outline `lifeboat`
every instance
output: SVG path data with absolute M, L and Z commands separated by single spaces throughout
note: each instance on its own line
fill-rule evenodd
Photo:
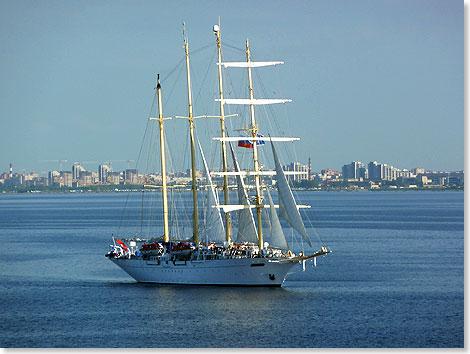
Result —
M 192 246 L 189 242 L 183 241 L 177 244 L 173 245 L 172 250 L 172 254 L 174 254 L 175 255 L 177 259 L 186 259 L 191 253 L 193 247 Z
M 161 243 L 152 243 L 148 244 L 143 244 L 140 249 L 142 255 L 149 256 L 155 256 L 163 254 L 164 247 L 163 246 Z

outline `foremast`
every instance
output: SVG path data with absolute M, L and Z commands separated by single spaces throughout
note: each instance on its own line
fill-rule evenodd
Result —
M 169 234 L 168 211 L 167 186 L 166 175 L 165 147 L 164 140 L 164 120 L 172 118 L 163 118 L 162 99 L 160 79 L 158 73 L 157 78 L 157 85 L 158 107 L 159 114 L 158 118 L 150 118 L 158 120 L 159 124 L 160 138 L 160 148 L 161 162 L 162 184 L 163 213 L 164 227 L 164 242 L 169 242 Z

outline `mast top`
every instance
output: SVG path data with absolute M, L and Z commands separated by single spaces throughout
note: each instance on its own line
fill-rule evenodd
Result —
M 220 15 L 218 19 L 218 24 L 215 24 L 213 27 L 213 31 L 215 35 L 219 35 L 220 29 Z
M 185 23 L 184 21 L 182 22 L 183 28 L 183 33 L 184 41 L 185 45 L 187 43 L 187 39 L 185 29 Z

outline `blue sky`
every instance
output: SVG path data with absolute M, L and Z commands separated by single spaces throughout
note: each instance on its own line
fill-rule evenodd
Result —
M 342 165 L 354 160 L 367 163 L 374 160 L 403 168 L 421 167 L 433 170 L 462 170 L 464 166 L 464 3 L 455 0 L 257 1 L 2 1 L 0 5 L 0 137 L 1 142 L 0 171 L 6 171 L 11 161 L 16 171 L 23 169 L 40 172 L 58 168 L 58 164 L 39 161 L 66 159 L 64 169 L 70 169 L 71 162 L 136 159 L 153 99 L 156 73 L 166 78 L 184 56 L 181 21 L 185 21 L 191 50 L 195 51 L 192 61 L 194 97 L 198 97 L 197 115 L 215 108 L 200 96 L 215 97 L 204 94 L 206 82 L 216 79 L 216 65 L 207 66 L 216 48 L 212 27 L 221 15 L 223 43 L 243 49 L 245 38 L 249 38 L 256 60 L 282 60 L 286 63 L 278 69 L 262 69 L 269 74 L 264 84 L 268 95 L 293 99 L 285 110 L 289 117 L 289 133 L 302 139 L 296 146 L 296 159 L 305 164 L 310 156 L 314 172 L 326 168 L 341 169 Z M 166 115 L 183 115 L 187 113 L 185 88 L 176 84 Z M 228 46 L 223 48 L 225 60 L 244 60 L 244 53 Z M 175 130 L 184 122 L 167 123 L 169 139 L 184 147 Z M 168 96 L 178 75 L 174 72 L 164 83 L 164 95 Z M 198 124 L 200 137 L 209 132 L 208 122 Z M 127 167 L 125 163 L 115 162 L 116 169 Z

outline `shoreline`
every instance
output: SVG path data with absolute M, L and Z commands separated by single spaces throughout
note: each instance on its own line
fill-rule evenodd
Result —
M 91 194 L 124 193 L 136 193 L 144 191 L 145 192 L 159 193 L 161 191 L 154 189 L 143 189 L 135 188 L 117 189 L 119 188 L 102 190 L 96 189 L 90 189 L 61 189 L 47 190 L 49 189 L 41 190 L 32 189 L 16 190 L 0 190 L 0 195 L 13 194 Z M 385 188 L 363 189 L 339 189 L 334 188 L 318 189 L 292 188 L 293 191 L 300 192 L 389 192 L 426 191 L 439 191 L 443 192 L 450 191 L 459 191 L 464 192 L 464 187 L 415 187 L 413 188 Z M 179 193 L 190 192 L 192 191 L 189 189 L 178 190 Z

